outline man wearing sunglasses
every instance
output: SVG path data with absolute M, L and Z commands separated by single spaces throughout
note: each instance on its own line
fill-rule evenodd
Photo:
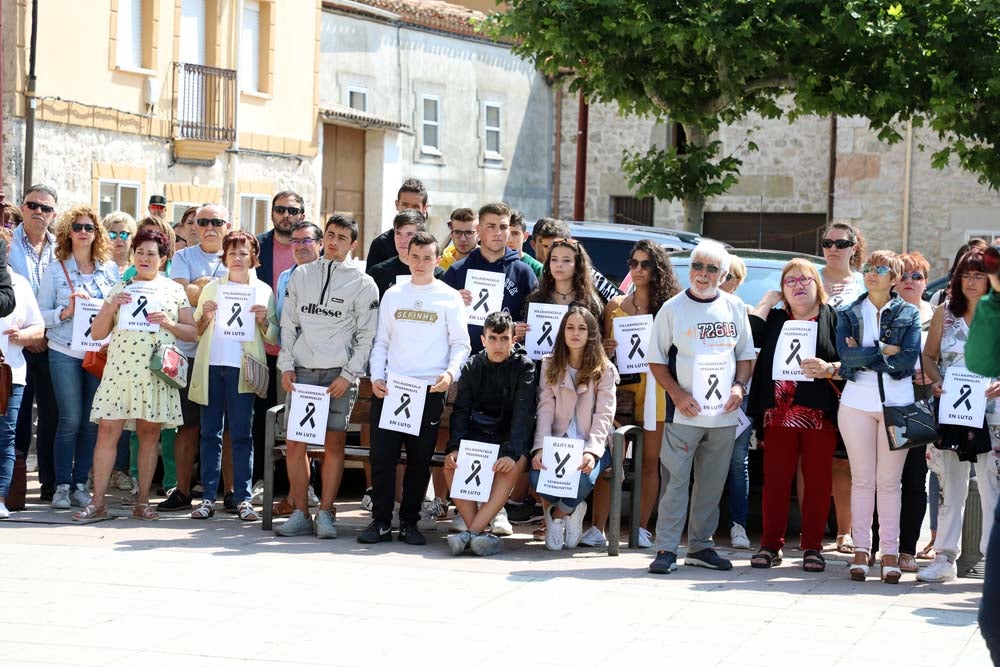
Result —
M 58 415 L 50 376 L 47 343 L 44 337 L 40 342 L 24 348 L 27 370 L 27 380 L 21 402 L 26 409 L 20 411 L 15 439 L 26 455 L 31 439 L 31 401 L 35 400 L 38 410 L 37 452 L 39 481 L 41 485 L 41 501 L 51 501 L 55 488 L 53 446 Z M 54 261 L 55 237 L 49 230 L 56 217 L 57 193 L 49 185 L 37 184 L 30 187 L 25 193 L 21 207 L 23 223 L 13 230 L 9 260 L 10 269 L 27 278 L 36 297 L 47 265 Z
M 184 287 L 192 308 L 197 306 L 202 290 L 208 283 L 227 274 L 227 270 L 222 263 L 222 241 L 231 229 L 230 213 L 226 206 L 211 204 L 200 207 L 195 215 L 197 235 L 200 242 L 198 246 L 189 246 L 176 253 L 171 264 L 170 277 Z M 200 419 L 200 406 L 189 400 L 190 374 L 193 370 L 198 344 L 178 341 L 177 346 L 189 359 L 189 380 L 187 386 L 180 391 L 184 424 L 178 428 L 175 444 L 175 456 L 177 472 L 177 485 L 165 501 L 161 502 L 157 507 L 159 511 L 186 511 L 191 509 L 191 480 L 193 464 L 199 445 Z
M 730 570 L 733 564 L 716 553 L 713 540 L 719 521 L 719 504 L 728 475 L 736 434 L 737 410 L 745 397 L 755 355 L 746 308 L 740 300 L 718 289 L 728 274 L 729 256 L 722 244 L 705 240 L 691 252 L 690 287 L 663 304 L 655 318 L 651 338 L 649 360 L 650 370 L 668 395 L 666 421 L 660 459 L 667 483 L 659 504 L 655 547 L 658 552 L 648 571 L 655 574 L 668 574 L 676 569 L 678 547 L 688 514 L 689 482 L 694 471 L 685 564 L 719 570 Z M 721 411 L 709 413 L 710 406 L 722 403 Z

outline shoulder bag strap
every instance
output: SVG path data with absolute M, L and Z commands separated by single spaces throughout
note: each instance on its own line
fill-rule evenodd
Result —
M 64 261 L 60 260 L 60 264 L 71 290 L 71 292 L 75 292 L 75 287 L 69 275 L 65 265 Z
M 883 378 L 881 372 L 877 372 L 878 383 L 880 398 L 883 406 L 885 406 L 886 399 L 884 389 Z

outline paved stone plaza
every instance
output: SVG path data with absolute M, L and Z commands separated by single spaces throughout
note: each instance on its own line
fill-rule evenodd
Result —
M 975 623 L 982 581 L 965 578 L 943 585 L 917 584 L 910 574 L 897 586 L 849 581 L 845 556 L 827 552 L 828 572 L 818 576 L 802 572 L 799 551 L 787 550 L 784 565 L 770 571 L 749 569 L 750 551 L 721 551 L 737 564 L 733 571 L 721 573 L 683 566 L 673 575 L 656 577 L 645 573 L 652 553 L 625 549 L 619 558 L 586 547 L 562 553 L 547 552 L 526 526 L 504 541 L 505 552 L 495 558 L 449 557 L 444 540 L 445 521 L 425 548 L 413 548 L 394 542 L 365 548 L 354 540 L 369 519 L 356 503 L 340 505 L 339 540 L 281 539 L 221 512 L 209 521 L 193 521 L 184 514 L 145 524 L 127 517 L 128 509 L 114 510 L 120 517 L 90 525 L 72 525 L 70 512 L 35 505 L 0 524 L 0 665 L 161 665 L 173 667 L 304 664 L 377 666 L 390 664 L 501 665 L 650 665 L 655 664 L 860 666 L 989 665 L 988 655 Z

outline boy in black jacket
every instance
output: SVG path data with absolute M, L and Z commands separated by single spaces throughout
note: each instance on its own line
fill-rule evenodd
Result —
M 520 349 L 514 350 L 514 323 L 507 312 L 493 312 L 486 317 L 481 337 L 484 350 L 469 358 L 460 375 L 450 426 L 450 436 L 444 468 L 449 488 L 456 470 L 458 452 L 462 439 L 500 444 L 499 456 L 493 468 L 495 474 L 489 499 L 477 508 L 477 502 L 454 498 L 455 504 L 467 527 L 465 531 L 447 537 L 452 555 L 460 555 L 469 546 L 476 555 L 484 556 L 498 553 L 502 549 L 499 536 L 483 532 L 497 513 L 503 507 L 518 476 L 526 470 L 527 456 L 532 440 L 536 406 L 535 366 Z

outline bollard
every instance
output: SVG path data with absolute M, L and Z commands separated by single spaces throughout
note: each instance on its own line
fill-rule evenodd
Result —
M 983 527 L 983 515 L 977 480 L 974 478 L 970 480 L 964 513 L 962 531 L 961 554 L 956 564 L 957 572 L 959 577 L 968 577 L 982 558 L 980 550 L 980 544 Z

